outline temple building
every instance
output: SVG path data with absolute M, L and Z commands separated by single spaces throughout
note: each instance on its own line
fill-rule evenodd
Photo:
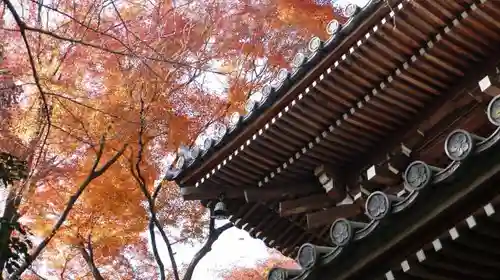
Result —
M 292 71 L 281 70 L 276 81 L 252 94 L 246 104 L 246 115 L 232 114 L 226 123 L 221 123 L 197 145 L 181 148 L 166 177 L 177 183 L 185 200 L 198 200 L 215 208 L 216 214 L 226 214 L 235 225 L 286 255 L 297 259 L 302 269 L 289 270 L 276 267 L 269 272 L 269 279 L 319 280 L 424 279 L 462 280 L 500 279 L 500 116 L 500 0 L 371 0 L 361 7 L 350 3 L 343 11 L 348 20 L 344 23 L 334 20 L 326 27 L 330 37 L 326 42 L 312 37 L 307 51 L 295 54 Z

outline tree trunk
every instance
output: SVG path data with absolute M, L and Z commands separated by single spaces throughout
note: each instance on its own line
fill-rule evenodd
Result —
M 17 194 L 11 186 L 5 185 L 6 190 L 5 205 L 4 212 L 1 219 L 5 222 L 16 223 L 19 217 L 17 211 L 19 205 L 17 197 Z M 0 275 L 4 270 L 10 255 L 10 251 L 9 247 L 12 228 L 5 224 L 1 224 L 0 227 Z

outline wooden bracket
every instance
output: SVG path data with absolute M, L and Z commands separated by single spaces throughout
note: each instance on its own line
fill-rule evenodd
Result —
M 340 176 L 338 171 L 333 167 L 324 164 L 319 166 L 314 170 L 314 174 L 317 176 L 320 183 L 323 187 L 328 196 L 333 199 L 337 202 L 345 198 L 347 191 L 347 187 L 344 178 Z

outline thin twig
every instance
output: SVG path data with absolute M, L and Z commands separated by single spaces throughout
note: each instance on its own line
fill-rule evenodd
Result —
M 156 246 L 155 232 L 154 231 L 154 226 L 157 227 L 167 248 L 168 253 L 170 258 L 172 269 L 174 276 L 174 280 L 180 280 L 177 265 L 169 239 L 158 220 L 156 216 L 156 211 L 154 207 L 154 202 L 151 195 L 147 189 L 147 184 L 141 172 L 142 152 L 143 154 L 144 144 L 142 140 L 144 132 L 145 126 L 145 120 L 144 111 L 145 107 L 143 98 L 140 95 L 140 120 L 141 124 L 139 129 L 138 142 L 138 151 L 137 160 L 135 164 L 135 169 L 131 167 L 132 174 L 133 176 L 147 200 L 149 210 L 150 214 L 150 220 L 149 229 L 152 240 L 155 242 L 152 246 Z M 161 259 L 154 253 L 155 249 L 153 247 L 153 253 L 155 254 L 155 258 L 159 266 L 162 264 Z M 160 268 L 160 276 L 162 280 L 166 278 L 164 270 Z

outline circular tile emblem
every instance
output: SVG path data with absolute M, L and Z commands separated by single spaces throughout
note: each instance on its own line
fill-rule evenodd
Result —
M 257 103 L 257 101 L 253 98 L 259 98 L 261 96 L 253 94 L 250 98 L 248 98 L 246 103 L 245 105 L 245 109 L 247 113 L 247 114 L 253 112 L 256 107 Z
M 493 124 L 497 126 L 500 126 L 500 96 L 495 96 L 490 102 L 487 109 L 487 114 L 489 121 Z
M 333 20 L 329 22 L 326 28 L 326 30 L 329 35 L 333 35 L 337 33 L 340 30 L 341 26 L 338 20 Z
M 404 175 L 405 187 L 411 191 L 415 190 L 419 190 L 423 188 L 429 184 L 432 176 L 432 173 L 429 166 L 425 163 L 421 161 L 415 161 L 408 166 L 406 170 Z
M 236 112 L 233 112 L 230 116 L 229 121 L 229 125 L 232 129 L 233 128 L 237 127 L 241 119 L 241 117 L 240 113 Z
M 321 47 L 322 46 L 322 42 L 320 38 L 318 37 L 314 37 L 309 41 L 308 46 L 309 51 L 314 52 L 318 51 Z
M 315 247 L 311 244 L 306 243 L 301 246 L 298 252 L 298 261 L 301 266 L 302 267 L 307 269 L 310 268 L 315 265 L 317 258 L 317 252 Z
M 385 193 L 378 191 L 371 193 L 365 204 L 366 212 L 366 214 L 373 220 L 379 220 L 383 218 L 389 213 L 390 209 L 390 203 L 389 199 Z
M 344 219 L 337 219 L 332 225 L 330 229 L 330 236 L 332 243 L 338 246 L 346 246 L 349 242 L 353 236 L 353 232 L 352 227 L 348 221 Z
M 354 4 L 350 3 L 352 4 L 348 4 L 344 9 L 343 13 L 344 17 L 349 18 L 350 18 L 356 14 L 358 10 L 358 6 Z
M 278 268 L 274 268 L 270 270 L 268 276 L 268 280 L 286 280 L 287 277 L 286 272 L 282 269 Z
M 181 155 L 179 155 L 176 162 L 175 167 L 177 169 L 182 169 L 184 167 L 185 161 L 185 157 Z
M 294 57 L 292 63 L 292 67 L 297 68 L 301 67 L 304 63 L 306 59 L 306 56 L 302 53 L 298 52 Z
M 456 130 L 450 133 L 445 142 L 445 151 L 447 155 L 451 160 L 458 161 L 464 160 L 466 158 L 470 155 L 474 147 L 474 143 L 472 138 L 470 134 L 466 131 L 462 130 Z

